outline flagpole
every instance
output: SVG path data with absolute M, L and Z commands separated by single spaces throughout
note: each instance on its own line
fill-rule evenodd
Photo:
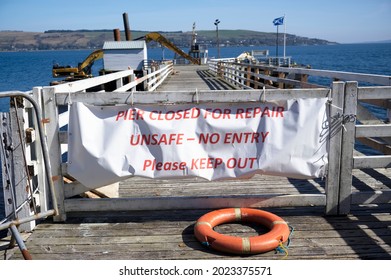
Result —
M 278 39 L 279 35 L 278 37 L 279 33 L 279 25 L 277 25 L 277 34 L 276 38 L 277 36 L 276 41 L 276 56 L 278 60 Z
M 286 24 L 285 13 L 284 15 L 284 41 L 283 54 L 284 60 L 286 56 Z
M 273 24 L 278 27 L 277 28 L 276 45 L 276 55 L 277 61 L 279 56 L 278 50 L 279 36 L 279 25 L 280 25 L 284 24 L 285 27 L 284 21 L 285 14 L 283 17 L 276 18 L 273 20 Z M 285 56 L 285 34 L 286 32 L 284 30 L 284 58 Z

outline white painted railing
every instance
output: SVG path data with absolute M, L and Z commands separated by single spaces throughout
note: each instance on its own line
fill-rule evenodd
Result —
M 102 94 L 107 94 L 111 96 L 111 102 L 115 103 L 116 91 L 126 92 L 128 96 L 137 89 L 140 85 L 142 90 L 151 91 L 155 90 L 173 70 L 173 66 L 172 62 L 166 62 L 166 64 L 160 66 L 157 70 L 138 78 L 134 75 L 133 70 L 127 70 L 113 73 L 93 78 L 76 81 L 53 86 L 41 87 L 37 87 L 33 89 L 34 95 L 39 104 L 41 105 L 43 117 L 43 121 L 48 138 L 51 156 L 51 162 L 55 175 L 54 183 L 58 192 L 57 194 L 62 204 L 65 198 L 64 194 L 63 185 L 62 165 L 66 160 L 66 154 L 68 150 L 67 139 L 67 127 L 69 116 L 67 105 L 73 101 L 74 95 L 89 96 L 94 89 L 93 95 L 97 98 Z M 58 106 L 56 99 L 60 94 L 66 97 L 61 106 Z M 60 215 L 65 215 L 63 207 L 58 219 L 63 219 Z M 127 102 L 131 103 L 131 98 L 128 98 Z
M 67 199 L 88 189 L 78 182 L 72 182 L 66 185 L 65 191 L 63 180 L 56 180 L 57 190 L 60 194 L 57 200 L 61 202 L 59 206 L 61 214 L 60 219 L 66 219 L 66 211 L 117 211 L 154 209 L 154 210 L 174 208 L 209 207 L 219 207 L 223 204 L 236 205 L 256 205 L 261 207 L 302 205 L 324 205 L 327 214 L 347 214 L 350 210 L 351 201 L 359 202 L 366 200 L 365 195 L 351 194 L 352 169 L 356 167 L 348 163 L 353 161 L 353 150 L 355 123 L 347 121 L 346 117 L 353 118 L 355 114 L 355 102 L 348 101 L 355 98 L 353 93 L 358 91 L 357 83 L 334 82 L 331 90 L 323 88 L 313 89 L 283 89 L 247 90 L 233 90 L 215 91 L 211 90 L 192 92 L 187 91 L 175 92 L 142 92 L 138 91 L 128 92 L 91 92 L 59 93 L 49 92 L 46 101 L 44 111 L 48 116 L 53 115 L 50 119 L 55 119 L 55 108 L 67 105 L 70 97 L 73 102 L 83 102 L 99 106 L 121 104 L 130 104 L 130 97 L 132 104 L 168 104 L 201 102 L 259 102 L 259 100 L 285 100 L 293 98 L 312 98 L 329 96 L 331 101 L 330 106 L 330 114 L 333 118 L 329 129 L 334 131 L 329 140 L 329 161 L 328 174 L 326 182 L 326 194 L 308 194 L 304 196 L 274 197 L 258 197 L 218 198 L 212 206 L 211 200 L 205 201 L 195 196 L 182 199 L 170 197 L 155 197 L 139 199 L 131 198 L 89 200 Z M 52 163 L 58 173 L 53 176 L 60 178 L 67 175 L 67 162 L 61 162 L 60 144 L 67 145 L 65 133 L 58 130 L 57 123 L 49 121 L 46 126 L 51 149 Z M 379 97 L 391 99 L 391 91 L 382 87 L 379 92 Z M 384 167 L 388 167 L 388 156 L 383 156 Z M 382 200 L 388 199 L 389 195 L 385 191 Z M 366 194 L 370 196 L 374 194 Z
M 347 72 L 322 70 L 293 67 L 275 67 L 261 64 L 257 65 L 251 64 L 233 62 L 232 59 L 221 60 L 209 60 L 209 68 L 212 72 L 237 86 L 243 88 L 261 88 L 265 86 L 267 88 L 286 88 L 290 87 L 297 88 L 305 88 L 322 87 L 319 85 L 308 83 L 309 76 L 327 78 L 332 81 L 336 80 L 347 81 L 355 81 L 368 83 L 376 85 L 389 86 L 391 85 L 391 76 Z

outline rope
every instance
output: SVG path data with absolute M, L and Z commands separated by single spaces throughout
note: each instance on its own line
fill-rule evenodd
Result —
M 276 249 L 277 252 L 280 253 L 285 253 L 285 256 L 281 259 L 285 259 L 287 258 L 289 253 L 288 252 L 287 247 L 284 246 L 281 240 L 279 244 L 279 245 Z
M 331 116 L 331 119 L 335 122 L 340 122 L 340 124 L 345 131 L 347 131 L 346 127 L 345 126 L 346 123 L 355 123 L 357 119 L 357 116 L 354 114 L 344 114 L 343 112 L 343 108 L 341 108 L 331 103 L 331 101 L 328 101 L 326 104 L 331 107 L 333 107 L 342 112 L 342 113 L 339 112 L 335 114 L 337 115 Z
M 289 226 L 290 230 L 290 233 L 288 237 L 287 243 L 286 247 L 280 240 L 279 246 L 275 249 L 276 251 L 276 253 L 283 253 L 286 255 L 281 259 L 286 259 L 288 256 L 289 255 L 288 250 L 289 247 L 291 242 L 291 237 L 293 233 L 294 229 L 292 226 Z

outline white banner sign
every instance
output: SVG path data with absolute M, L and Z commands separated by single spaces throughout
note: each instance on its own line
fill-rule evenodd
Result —
M 326 121 L 325 98 L 318 99 L 304 99 L 264 103 L 228 103 L 155 106 L 92 106 L 81 103 L 73 103 L 70 108 L 68 170 L 69 174 L 87 187 L 94 188 L 113 183 L 132 176 L 142 176 L 151 178 L 197 176 L 211 180 L 248 176 L 259 173 L 297 178 L 323 177 L 327 163 L 326 130 L 324 125 Z

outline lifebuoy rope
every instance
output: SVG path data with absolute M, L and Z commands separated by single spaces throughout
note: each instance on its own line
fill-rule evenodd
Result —
M 288 250 L 289 247 L 291 242 L 291 237 L 293 233 L 294 229 L 292 226 L 288 225 L 290 230 L 290 233 L 287 242 L 287 243 L 285 246 L 280 240 L 279 246 L 275 248 L 276 253 L 285 253 L 285 257 L 284 255 L 283 259 L 287 258 L 289 253 Z

